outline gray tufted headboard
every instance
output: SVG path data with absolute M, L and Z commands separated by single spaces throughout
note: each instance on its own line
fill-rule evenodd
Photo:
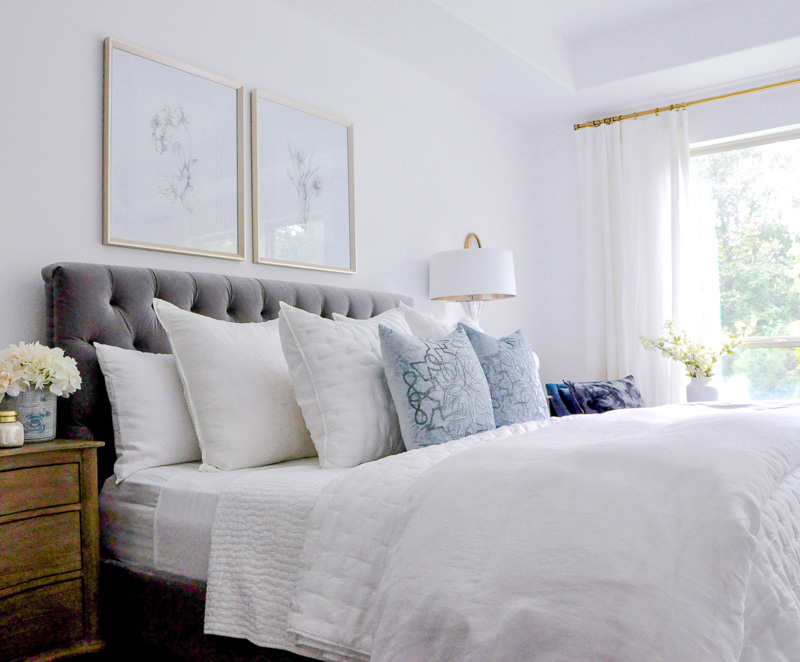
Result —
M 151 306 L 153 298 L 162 298 L 182 308 L 217 319 L 238 322 L 260 322 L 278 317 L 280 301 L 326 317 L 336 312 L 356 318 L 368 318 L 404 302 L 411 303 L 411 298 L 398 295 L 326 286 L 210 274 L 78 263 L 57 263 L 44 268 L 41 272 L 46 285 L 48 338 L 51 345 L 60 347 L 77 361 L 83 380 L 82 388 L 68 399 L 59 399 L 58 436 L 65 438 L 101 440 L 107 442 L 99 457 L 99 472 L 101 481 L 112 473 L 115 456 L 110 406 L 93 342 L 153 353 L 171 353 L 168 339 Z

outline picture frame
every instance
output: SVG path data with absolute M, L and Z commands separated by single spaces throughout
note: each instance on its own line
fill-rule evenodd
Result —
M 356 273 L 356 249 L 354 203 L 352 122 L 260 90 L 252 90 L 251 95 L 251 133 L 253 220 L 253 262 L 346 273 Z
M 239 260 L 245 260 L 244 210 L 244 87 L 241 83 L 109 37 L 105 41 L 103 151 L 103 244 Z

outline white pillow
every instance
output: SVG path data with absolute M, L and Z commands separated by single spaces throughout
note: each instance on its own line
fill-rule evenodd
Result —
M 94 343 L 102 372 L 104 376 L 111 405 L 117 459 L 114 468 L 117 484 L 141 469 L 201 460 L 201 453 L 186 403 L 174 356 L 167 354 L 155 354 Z
M 432 314 L 419 311 L 401 302 L 400 308 L 403 312 L 414 336 L 436 339 L 441 339 L 447 336 L 455 330 L 459 323 L 463 323 L 471 327 L 481 331 L 480 327 L 469 316 L 464 316 L 456 324 L 450 324 L 437 319 Z
M 402 317 L 402 312 L 399 307 L 395 307 L 365 320 L 363 319 L 352 318 L 342 314 L 335 312 L 332 315 L 333 320 L 337 322 L 361 322 L 366 321 L 384 323 L 399 319 L 398 314 L 399 312 Z
M 314 447 L 295 398 L 290 376 L 281 348 L 277 320 L 260 323 L 237 323 L 218 320 L 183 310 L 165 301 L 154 299 L 154 306 L 158 318 L 168 334 L 183 384 L 185 396 L 198 438 L 205 470 L 230 470 L 263 465 L 315 455 Z
M 350 321 L 346 324 L 329 320 L 282 303 L 279 320 L 282 345 L 295 387 L 295 393 L 318 453 L 322 468 L 350 467 L 400 451 L 404 448 L 396 412 L 384 373 L 376 318 Z M 401 332 L 411 333 L 402 313 L 396 309 L 378 317 L 381 323 Z
M 398 310 L 402 312 L 413 336 L 435 339 L 444 338 L 454 331 L 458 324 L 451 324 L 438 320 L 431 314 L 421 312 L 401 302 L 399 307 L 380 314 L 369 319 L 380 322 L 384 322 L 385 316 Z M 464 317 L 459 321 L 481 332 L 480 328 L 470 317 Z M 354 321 L 353 319 L 337 313 L 333 313 L 333 319 L 337 321 Z

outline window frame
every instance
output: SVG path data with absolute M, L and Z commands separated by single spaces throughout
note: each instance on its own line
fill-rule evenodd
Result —
M 800 124 L 783 127 L 727 138 L 704 141 L 690 144 L 689 154 L 690 160 L 694 157 L 764 145 L 774 143 L 800 139 Z M 800 336 L 771 336 L 767 337 L 756 336 L 742 338 L 742 349 L 774 348 L 785 348 L 800 347 Z

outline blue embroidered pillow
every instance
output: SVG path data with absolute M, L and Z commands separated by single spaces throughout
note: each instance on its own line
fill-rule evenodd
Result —
M 477 357 L 465 333 L 458 328 L 443 339 L 420 338 L 397 332 L 384 325 L 380 325 L 381 351 L 388 384 L 397 412 L 406 449 L 410 449 L 437 444 L 492 429 L 495 425 L 489 388 Z
M 496 427 L 534 420 L 543 420 L 549 418 L 549 408 L 546 396 L 538 376 L 539 361 L 520 331 L 503 338 L 497 339 L 465 325 L 460 325 L 468 337 L 477 355 L 488 382 L 491 395 Z
M 646 406 L 632 374 L 620 380 L 589 382 L 573 382 L 564 380 L 584 413 L 602 413 L 613 409 L 638 408 Z

